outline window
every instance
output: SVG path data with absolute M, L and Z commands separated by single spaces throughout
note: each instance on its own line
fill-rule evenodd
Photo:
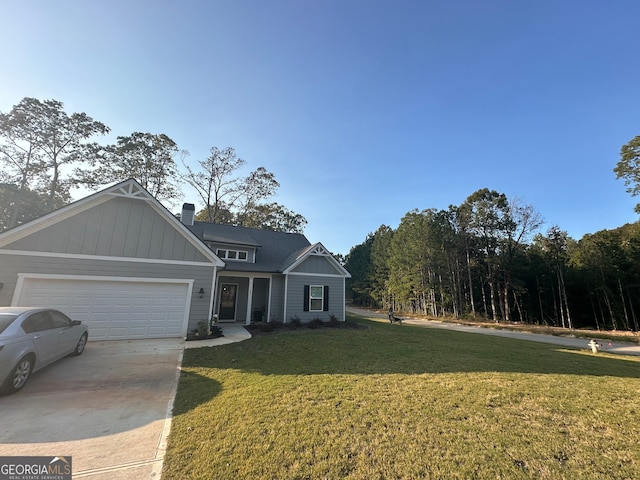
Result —
M 53 311 L 50 312 L 51 319 L 54 327 L 55 328 L 69 327 L 72 325 L 72 321 L 67 317 L 61 313 Z
M 323 298 L 324 288 L 321 286 L 310 286 L 309 303 L 309 311 L 323 311 Z
M 329 310 L 329 286 L 313 285 L 304 285 L 304 311 L 310 311 L 314 312 L 327 311 Z
M 2 333 L 18 316 L 19 315 L 13 314 L 0 314 L 0 333 Z
M 33 314 L 25 320 L 23 321 L 21 326 L 26 333 L 32 333 L 45 330 L 51 329 L 51 326 L 49 316 L 46 312 L 40 312 Z
M 227 249 L 217 249 L 216 253 L 219 258 L 224 259 L 244 261 L 248 261 L 248 253 L 247 251 Z

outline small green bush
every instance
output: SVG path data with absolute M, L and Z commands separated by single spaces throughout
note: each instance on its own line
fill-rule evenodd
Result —
M 316 329 L 323 326 L 323 323 L 321 319 L 317 318 L 315 318 L 306 324 L 307 328 L 314 329 Z
M 330 313 L 328 323 L 327 321 L 328 326 L 333 327 L 337 327 L 339 322 L 338 318 L 333 314 L 331 314 Z
M 198 326 L 197 329 L 199 336 L 203 336 L 204 337 L 208 336 L 209 332 L 209 322 L 205 320 L 203 320 L 198 322 Z
M 301 326 L 301 322 L 302 323 L 299 317 L 297 316 L 293 316 L 288 324 L 290 329 L 295 329 Z

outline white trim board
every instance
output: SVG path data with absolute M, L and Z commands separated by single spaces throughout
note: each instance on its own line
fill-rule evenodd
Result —
M 220 277 L 237 278 L 261 278 L 268 279 L 272 278 L 273 274 L 269 273 L 257 272 L 236 272 L 228 270 L 218 270 L 218 280 Z
M 49 252 L 0 249 L 0 254 L 11 255 L 19 255 L 35 257 L 60 258 L 87 260 L 110 261 L 133 263 L 145 263 L 179 265 L 211 267 L 215 267 L 216 263 L 190 261 L 172 260 L 129 257 L 103 256 Z
M 325 277 L 340 278 L 345 278 L 345 276 L 344 275 L 336 274 L 316 273 L 302 272 L 290 272 L 286 275 L 297 276 Z

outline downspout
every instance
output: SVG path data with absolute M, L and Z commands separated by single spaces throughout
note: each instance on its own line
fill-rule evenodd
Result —
M 250 275 L 249 280 L 247 297 L 247 307 L 245 324 L 248 325 L 251 323 L 251 318 L 253 298 L 254 277 Z

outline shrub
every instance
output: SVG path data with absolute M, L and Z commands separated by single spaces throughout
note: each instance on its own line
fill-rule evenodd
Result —
M 301 321 L 299 317 L 297 316 L 293 316 L 290 320 L 289 324 L 288 324 L 290 329 L 295 329 L 301 326 Z
M 323 326 L 323 323 L 321 319 L 317 318 L 315 318 L 306 324 L 308 329 L 309 328 L 312 329 L 316 329 Z
M 203 336 L 205 337 L 209 335 L 209 322 L 205 320 L 203 320 L 198 322 L 197 329 L 199 336 Z
M 338 318 L 333 314 L 330 314 L 329 317 L 328 326 L 333 327 L 337 327 L 339 322 Z
M 209 334 L 213 337 L 220 337 L 224 336 L 223 333 L 222 328 L 217 326 L 211 326 L 210 328 L 211 334 Z

